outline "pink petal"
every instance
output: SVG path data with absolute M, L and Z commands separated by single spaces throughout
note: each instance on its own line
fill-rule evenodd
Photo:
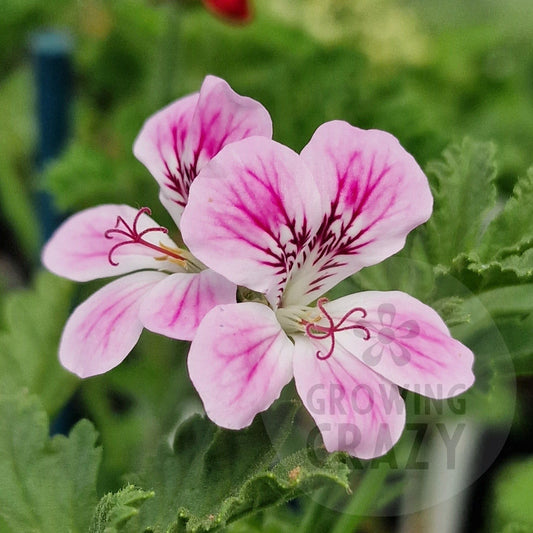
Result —
M 155 114 L 146 121 L 134 144 L 133 153 L 149 170 L 161 186 L 161 196 L 163 204 L 179 226 L 182 211 L 187 203 L 190 185 L 204 165 L 225 145 L 252 135 L 272 137 L 272 126 L 270 116 L 263 106 L 251 98 L 240 96 L 223 80 L 214 76 L 206 76 L 200 92 L 180 99 Z
M 284 296 L 284 303 L 307 303 L 315 299 L 343 279 L 364 267 L 375 264 L 399 251 L 404 245 L 407 234 L 414 228 L 427 220 L 432 212 L 432 197 L 426 177 L 414 159 L 401 146 L 395 137 L 385 132 L 376 130 L 365 131 L 340 121 L 332 121 L 319 127 L 301 155 L 313 174 L 327 205 L 325 221 L 310 249 L 305 262 Z
M 199 273 L 179 273 L 171 275 L 154 287 L 143 300 L 140 310 L 140 319 L 145 328 L 168 337 L 184 340 L 192 340 L 201 321 L 207 312 L 217 305 L 235 303 L 236 299 L 236 286 L 211 270 L 205 270 Z
M 360 329 L 347 330 L 336 333 L 336 341 L 376 372 L 404 388 L 434 398 L 445 398 L 455 396 L 463 392 L 473 384 L 474 376 L 472 371 L 473 357 L 472 351 L 458 341 L 452 338 L 444 322 L 434 310 L 407 294 L 395 291 L 385 292 L 370 291 L 347 296 L 326 304 L 325 308 L 337 322 L 343 316 L 352 309 L 359 307 L 366 309 L 367 315 L 363 321 L 359 313 L 355 313 L 342 325 L 346 327 L 357 323 L 366 325 L 370 333 L 370 339 L 366 341 L 362 338 Z
M 154 261 L 154 257 L 161 257 L 161 253 L 141 244 L 130 244 L 121 246 L 110 254 L 113 247 L 117 244 L 129 240 L 122 235 L 113 234 L 106 238 L 106 231 L 114 228 L 125 229 L 121 222 L 117 227 L 117 217 L 121 217 L 131 227 L 138 211 L 130 206 L 108 204 L 84 210 L 68 218 L 54 233 L 43 249 L 42 258 L 43 264 L 55 274 L 77 281 L 86 281 L 103 277 L 114 276 L 141 269 L 162 269 L 169 265 L 175 272 L 176 264 L 167 265 L 166 261 Z M 154 231 L 146 234 L 144 240 L 155 245 L 161 244 L 174 249 L 175 243 L 162 231 Z M 137 230 L 141 232 L 146 229 L 159 227 L 152 218 L 143 213 L 138 219 Z
M 185 142 L 199 98 L 199 93 L 195 93 L 177 100 L 150 117 L 143 126 L 134 143 L 133 150 L 135 157 L 144 164 L 159 184 L 161 188 L 161 194 L 167 200 L 163 203 L 177 224 L 178 224 L 183 209 L 187 202 L 189 187 L 196 174 L 196 170 L 191 167 L 191 161 L 185 161 L 183 155 Z
M 186 142 L 186 148 L 185 159 L 194 165 L 197 173 L 225 146 L 233 142 L 252 136 L 272 137 L 272 123 L 269 113 L 261 104 L 251 98 L 238 95 L 224 80 L 214 76 L 207 76 L 202 85 L 198 102 Z
M 405 406 L 396 386 L 374 372 L 344 350 L 339 346 L 330 358 L 322 361 L 316 357 L 317 350 L 323 350 L 321 343 L 298 334 L 295 338 L 294 371 L 296 388 L 304 404 L 315 421 L 322 435 L 326 449 L 330 452 L 342 450 L 353 456 L 368 459 L 383 455 L 398 441 L 405 424 Z
M 282 330 L 272 310 L 261 304 L 250 302 L 217 306 L 206 315 L 199 328 L 190 348 L 188 359 L 188 366 L 191 379 L 203 402 L 207 414 L 217 425 L 231 429 L 239 429 L 249 425 L 257 413 L 266 410 L 279 396 L 282 389 L 292 378 L 292 361 L 293 345 Z
M 64 367 L 83 378 L 107 372 L 122 362 L 135 345 L 143 328 L 138 316 L 140 300 L 154 285 L 167 276 L 161 272 L 140 272 L 123 277 L 108 284 L 76 308 L 68 320 L 62 335 L 59 350 L 59 358 Z
M 271 304 L 276 305 L 297 256 L 320 223 L 322 217 L 320 195 L 311 176 L 298 155 L 288 148 L 266 138 L 254 137 L 237 142 L 225 148 L 206 166 L 192 186 L 188 206 L 183 215 L 181 228 L 183 237 L 192 253 L 204 263 L 235 283 L 266 294 Z

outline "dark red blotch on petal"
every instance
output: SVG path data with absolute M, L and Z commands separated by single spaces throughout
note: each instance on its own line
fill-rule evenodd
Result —
M 247 0 L 203 0 L 204 5 L 212 12 L 226 19 L 236 22 L 246 22 L 250 20 L 252 16 L 252 12 L 250 2 Z

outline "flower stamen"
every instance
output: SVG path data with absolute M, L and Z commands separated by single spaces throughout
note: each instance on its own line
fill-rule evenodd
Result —
M 342 325 L 355 313 L 361 313 L 361 318 L 365 318 L 367 314 L 366 310 L 360 307 L 353 308 L 344 315 L 336 324 L 323 305 L 328 302 L 328 298 L 320 298 L 317 302 L 317 306 L 323 316 L 328 322 L 327 326 L 321 325 L 314 322 L 305 322 L 305 331 L 308 337 L 319 340 L 330 339 L 330 346 L 328 351 L 325 355 L 320 350 L 316 352 L 316 357 L 321 360 L 326 360 L 333 354 L 335 347 L 335 333 L 342 331 L 359 329 L 365 333 L 364 340 L 369 340 L 370 336 L 370 332 L 368 328 L 359 324 L 353 324 L 346 326 Z
M 154 232 L 161 232 L 168 235 L 167 228 L 157 226 L 149 228 L 139 232 L 137 226 L 140 217 L 144 214 L 151 215 L 151 210 L 147 207 L 142 207 L 135 216 L 131 227 L 122 216 L 118 216 L 114 228 L 106 230 L 104 234 L 106 239 L 114 239 L 116 235 L 124 236 L 128 240 L 124 240 L 112 246 L 108 253 L 108 260 L 111 265 L 116 266 L 120 263 L 112 258 L 114 253 L 118 248 L 131 244 L 140 244 L 160 253 L 166 258 L 173 260 L 182 266 L 186 264 L 186 258 L 181 255 L 176 251 L 166 246 L 162 245 L 158 246 L 148 241 L 143 238 L 146 234 Z M 120 228 L 121 225 L 126 229 Z

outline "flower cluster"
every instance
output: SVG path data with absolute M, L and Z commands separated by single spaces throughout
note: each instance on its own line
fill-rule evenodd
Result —
M 208 75 L 199 93 L 181 99 L 149 118 L 135 142 L 134 153 L 160 184 L 160 199 L 177 224 L 186 247 L 177 245 L 151 218 L 148 207 L 138 210 L 122 205 L 102 205 L 73 216 L 57 230 L 43 251 L 43 263 L 55 273 L 79 281 L 128 273 L 101 289 L 75 310 L 66 325 L 59 348 L 62 365 L 83 377 L 105 372 L 122 361 L 135 344 L 143 327 L 173 338 L 192 340 L 188 358 L 189 375 L 203 402 L 207 415 L 220 426 L 236 430 L 248 426 L 259 412 L 266 410 L 279 396 L 284 386 L 294 378 L 298 394 L 320 429 L 327 451 L 344 450 L 357 457 L 370 458 L 386 453 L 398 439 L 405 424 L 405 410 L 398 386 L 439 398 L 451 397 L 469 388 L 474 380 L 472 351 L 453 338 L 437 312 L 403 292 L 361 292 L 330 301 L 325 294 L 343 279 L 400 251 L 409 232 L 430 217 L 433 203 L 427 179 L 418 165 L 391 134 L 375 130 L 362 130 L 338 120 L 321 125 L 300 154 L 272 140 L 271 118 L 259 103 L 234 93 L 225 81 Z M 358 438 L 346 438 L 348 427 L 357 430 Z

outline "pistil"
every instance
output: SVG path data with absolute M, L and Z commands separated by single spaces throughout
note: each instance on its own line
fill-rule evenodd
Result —
M 137 227 L 140 217 L 144 214 L 151 215 L 151 210 L 147 207 L 142 207 L 135 216 L 131 227 L 122 216 L 118 216 L 116 222 L 115 227 L 107 230 L 104 234 L 106 239 L 114 239 L 116 235 L 126 238 L 111 247 L 108 253 L 108 260 L 111 265 L 116 266 L 120 263 L 112 257 L 116 250 L 126 245 L 135 244 L 147 247 L 161 254 L 156 260 L 169 260 L 188 270 L 202 270 L 201 266 L 197 264 L 191 254 L 184 250 L 174 249 L 160 243 L 157 245 L 147 240 L 143 237 L 149 233 L 160 232 L 164 234 L 168 234 L 167 228 L 157 226 L 151 227 L 139 232 Z
M 328 352 L 324 355 L 320 350 L 316 352 L 316 357 L 321 360 L 326 360 L 333 354 L 335 347 L 335 333 L 342 331 L 353 330 L 361 330 L 364 334 L 363 340 L 369 340 L 370 336 L 370 332 L 368 328 L 360 324 L 352 324 L 345 326 L 342 325 L 355 313 L 360 313 L 363 320 L 367 315 L 366 309 L 359 307 L 353 308 L 344 315 L 336 324 L 323 305 L 328 302 L 328 298 L 320 298 L 317 302 L 317 306 L 320 311 L 321 316 L 320 318 L 324 317 L 328 322 L 327 326 L 318 324 L 316 321 L 304 321 L 305 331 L 308 337 L 320 340 L 329 339 L 330 345 Z

